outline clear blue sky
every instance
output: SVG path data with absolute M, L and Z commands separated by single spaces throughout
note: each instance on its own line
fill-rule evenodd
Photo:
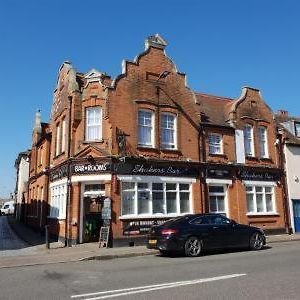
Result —
M 48 121 L 58 68 L 64 60 L 70 60 L 78 71 L 86 72 L 93 68 L 106 72 L 114 77 L 121 72 L 121 59 L 132 59 L 144 50 L 144 40 L 146 36 L 159 32 L 169 43 L 167 53 L 177 64 L 179 71 L 187 73 L 189 86 L 197 91 L 230 97 L 239 97 L 242 86 L 248 85 L 261 89 L 264 97 L 273 110 L 283 108 L 295 115 L 300 115 L 299 77 L 300 67 L 300 1 L 248 0 L 213 0 L 201 1 L 193 0 L 109 1 L 18 0 L 2 0 L 0 6 L 0 66 L 1 106 L 0 129 L 1 144 L 0 151 L 0 197 L 6 196 L 13 191 L 15 178 L 14 161 L 18 152 L 23 151 L 30 147 L 34 115 L 36 109 L 41 108 L 43 121 Z

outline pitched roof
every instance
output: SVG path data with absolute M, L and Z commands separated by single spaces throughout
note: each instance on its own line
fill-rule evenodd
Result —
M 235 100 L 231 98 L 222 97 L 218 96 L 201 93 L 196 93 L 197 102 L 200 104 L 198 108 L 202 116 L 201 118 L 201 122 L 211 124 L 225 126 L 229 126 L 228 121 L 227 123 L 229 109 Z

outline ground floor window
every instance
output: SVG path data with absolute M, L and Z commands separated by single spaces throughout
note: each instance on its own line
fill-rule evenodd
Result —
M 54 218 L 65 219 L 66 213 L 66 204 L 67 188 L 67 184 L 59 184 L 61 185 L 57 185 L 50 187 L 50 208 L 49 217 Z
M 122 216 L 133 215 L 145 215 L 149 216 L 154 215 L 171 215 L 189 213 L 191 212 L 191 184 L 189 183 L 154 182 L 130 182 L 122 181 Z
M 226 214 L 226 202 L 225 204 L 226 198 L 226 187 L 223 185 L 209 185 L 208 189 L 209 191 L 209 198 L 210 212 Z
M 264 186 L 246 185 L 246 189 L 247 209 L 248 213 L 270 213 L 275 212 L 274 197 L 274 187 L 272 186 Z

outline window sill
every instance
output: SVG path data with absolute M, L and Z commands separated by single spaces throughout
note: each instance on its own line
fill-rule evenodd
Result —
M 147 150 L 158 151 L 158 149 L 152 146 L 148 146 L 138 145 L 137 148 L 139 150 Z
M 54 157 L 54 159 L 57 159 L 62 156 L 65 155 L 65 151 L 63 152 L 62 152 Z
M 251 217 L 270 216 L 280 216 L 280 214 L 276 212 L 266 212 L 262 213 L 247 213 L 246 216 Z
M 223 158 L 227 158 L 227 155 L 223 154 L 217 154 L 209 153 L 209 156 L 214 157 Z
M 260 160 L 263 161 L 268 162 L 272 162 L 272 159 L 268 157 L 261 157 Z
M 65 221 L 65 218 L 60 217 L 62 218 L 57 217 L 47 216 L 47 219 L 54 219 L 60 221 Z
M 172 149 L 161 148 L 160 150 L 165 153 L 172 153 L 181 154 L 181 151 L 176 148 Z
M 102 139 L 98 140 L 86 140 L 82 141 L 82 144 L 86 144 L 97 143 L 104 143 L 104 140 Z
M 246 156 L 247 161 L 248 160 L 257 161 L 260 159 L 258 157 L 252 156 Z
M 122 220 L 132 220 L 149 219 L 159 219 L 168 218 L 172 218 L 180 216 L 183 216 L 187 214 L 191 214 L 188 212 L 187 213 L 179 214 L 164 214 L 146 215 L 132 215 L 120 216 L 119 219 Z

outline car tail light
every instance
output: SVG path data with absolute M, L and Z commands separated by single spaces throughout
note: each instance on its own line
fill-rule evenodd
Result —
M 176 229 L 163 229 L 161 232 L 162 235 L 169 235 L 173 234 L 178 233 L 178 230 Z

